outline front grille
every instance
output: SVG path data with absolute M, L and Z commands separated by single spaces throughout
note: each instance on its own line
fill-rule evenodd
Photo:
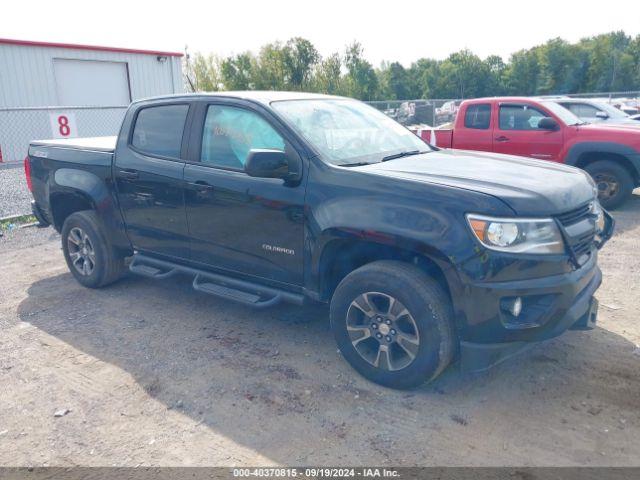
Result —
M 588 216 L 590 211 L 590 204 L 588 204 L 558 215 L 557 216 L 558 220 L 565 226 L 572 225 L 582 220 Z
M 587 231 L 575 236 L 570 236 L 568 231 L 575 230 L 575 229 L 568 229 L 565 233 L 570 249 L 572 250 L 574 261 L 578 265 L 584 264 L 587 260 L 591 251 L 595 244 L 595 231 L 592 227 Z M 568 227 L 575 225 L 589 217 L 591 213 L 591 205 L 587 204 L 556 216 L 560 224 L 564 227 Z
M 580 237 L 579 237 L 572 242 L 571 246 L 577 258 L 578 257 L 589 252 L 594 244 L 595 232 L 590 232 Z

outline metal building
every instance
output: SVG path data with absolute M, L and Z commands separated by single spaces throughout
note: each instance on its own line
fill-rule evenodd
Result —
M 22 161 L 26 155 L 29 142 L 35 139 L 111 135 L 117 134 L 127 106 L 132 100 L 163 94 L 180 93 L 184 91 L 181 62 L 182 53 L 16 40 L 0 39 L 0 162 Z

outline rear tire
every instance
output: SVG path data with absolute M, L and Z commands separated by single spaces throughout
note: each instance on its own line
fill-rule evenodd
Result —
M 598 187 L 598 197 L 602 206 L 607 209 L 615 209 L 624 203 L 632 194 L 634 185 L 632 177 L 630 173 L 625 167 L 614 161 L 610 160 L 600 160 L 589 164 L 585 167 L 585 171 L 589 173 Z
M 69 269 L 78 282 L 87 288 L 100 288 L 116 281 L 121 277 L 125 269 L 124 258 L 116 254 L 114 250 L 108 241 L 101 224 L 95 212 L 87 210 L 73 213 L 65 220 L 61 232 L 63 253 Z
M 331 326 L 340 351 L 353 368 L 370 381 L 392 388 L 405 389 L 416 387 L 437 377 L 450 362 L 454 354 L 456 344 L 454 331 L 452 306 L 447 294 L 437 282 L 413 265 L 396 261 L 376 261 L 353 271 L 340 282 L 332 298 L 330 309 Z

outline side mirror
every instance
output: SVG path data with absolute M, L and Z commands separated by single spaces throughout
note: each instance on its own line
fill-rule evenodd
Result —
M 554 119 L 550 117 L 544 117 L 539 120 L 538 125 L 538 129 L 553 131 L 558 130 L 559 126 L 555 119 Z
M 269 178 L 277 178 L 288 179 L 290 176 L 289 163 L 285 152 L 279 150 L 253 149 L 249 153 L 244 167 L 245 173 L 252 177 Z
M 597 111 L 595 115 L 596 117 L 597 118 L 605 120 L 609 118 L 609 116 L 606 112 L 602 111 Z

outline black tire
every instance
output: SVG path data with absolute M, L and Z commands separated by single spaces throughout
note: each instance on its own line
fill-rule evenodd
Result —
M 456 349 L 452 307 L 447 294 L 437 282 L 415 266 L 407 263 L 384 260 L 368 264 L 350 273 L 339 284 L 331 300 L 330 313 L 331 327 L 342 355 L 360 374 L 371 381 L 390 388 L 403 389 L 413 388 L 437 377 L 450 363 Z M 384 316 L 375 330 L 373 324 L 379 321 L 377 316 L 370 316 L 352 304 L 358 299 L 363 299 L 368 291 L 369 304 L 383 302 L 385 297 L 392 297 L 396 306 L 404 307 L 409 312 L 409 317 L 398 315 L 382 332 L 382 324 L 397 315 Z M 390 339 L 399 343 L 403 334 L 413 336 L 407 324 L 416 329 L 418 344 L 413 343 L 406 346 L 413 346 L 413 357 L 400 345 L 384 344 L 387 349 L 383 355 L 379 352 L 375 354 L 376 340 L 381 346 L 385 340 L 373 338 L 381 332 L 386 334 L 395 327 L 398 337 Z M 362 329 L 364 339 L 353 339 L 348 328 L 348 323 L 352 335 Z M 398 354 L 407 357 L 402 361 L 397 359 Z M 377 305 L 381 310 L 385 309 L 385 305 Z M 394 362 L 399 368 L 390 368 Z M 366 335 L 365 326 L 370 331 Z M 361 320 L 356 319 L 360 314 Z
M 65 220 L 61 232 L 63 253 L 69 269 L 79 283 L 88 288 L 100 288 L 116 281 L 121 277 L 125 269 L 124 258 L 117 255 L 108 241 L 101 224 L 95 212 L 87 210 L 73 213 Z M 86 263 L 88 265 L 87 270 L 83 268 Z M 82 240 L 78 246 L 78 237 Z
M 611 160 L 599 160 L 587 165 L 585 169 L 592 177 L 598 186 L 598 195 L 601 205 L 606 209 L 615 209 L 624 203 L 632 194 L 634 185 L 632 176 L 628 170 L 619 163 Z

